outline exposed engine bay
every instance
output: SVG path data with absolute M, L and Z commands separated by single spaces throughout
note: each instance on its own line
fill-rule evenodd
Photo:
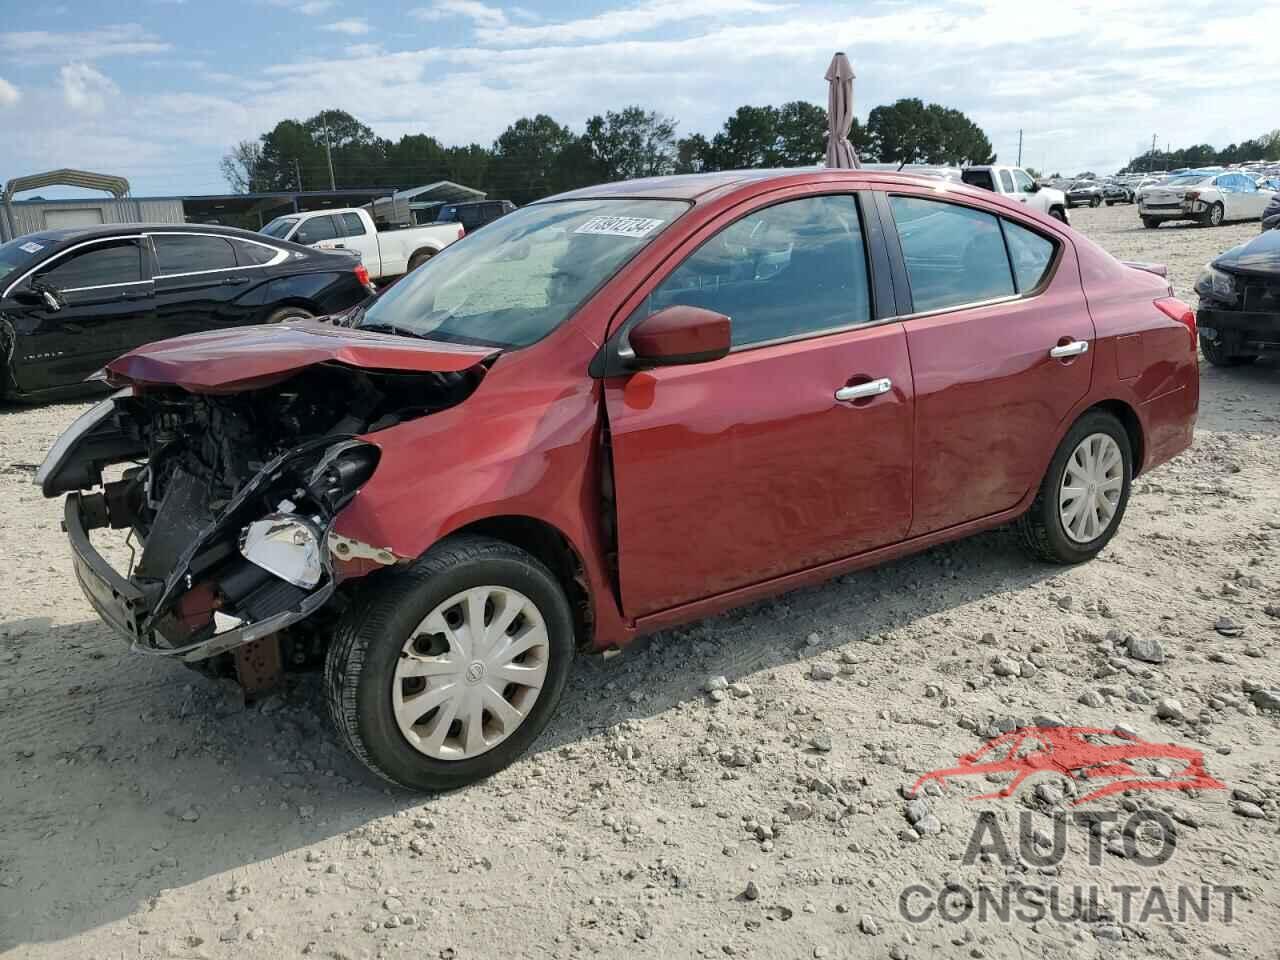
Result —
M 95 416 L 80 432 L 69 430 L 72 447 L 51 453 L 39 481 L 48 495 L 101 486 L 101 492 L 72 492 L 66 513 L 81 585 L 101 615 L 140 648 L 196 661 L 260 638 L 311 615 L 328 602 L 343 579 L 402 561 L 386 550 L 332 535 L 332 520 L 377 468 L 378 446 L 359 437 L 453 406 L 472 393 L 486 370 L 481 365 L 459 372 L 383 372 L 319 363 L 267 387 L 233 393 L 191 393 L 176 387 L 149 387 L 122 392 L 89 413 Z M 88 544 L 88 531 L 107 528 L 128 530 L 132 557 L 125 590 L 93 561 L 105 562 Z M 103 466 L 132 461 L 118 480 L 103 483 Z

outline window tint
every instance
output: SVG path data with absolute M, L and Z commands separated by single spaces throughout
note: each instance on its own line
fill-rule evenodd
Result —
M 1020 170 L 1014 170 L 1012 174 L 1018 191 L 1021 192 L 1031 192 L 1034 185 L 1032 178 L 1027 174 Z
M 276 257 L 279 251 L 275 248 L 256 243 L 251 243 L 237 240 L 233 242 L 240 265 L 260 265 L 268 263 Z
M 231 268 L 238 264 L 230 241 L 219 237 L 169 234 L 152 236 L 160 275 L 188 273 L 206 270 Z
M 88 246 L 60 258 L 52 265 L 36 274 L 37 278 L 61 290 L 134 282 L 141 280 L 141 248 L 135 240 L 118 240 Z
M 338 234 L 333 216 L 318 216 L 303 222 L 294 238 L 294 241 L 306 245 L 336 238 Z
M 1009 193 L 1014 192 L 1013 178 L 1008 170 L 1001 170 L 999 173 L 1001 184 L 1004 192 Z
M 906 264 L 915 313 L 1015 295 L 1014 282 L 997 218 L 991 214 L 955 204 L 904 196 L 891 196 L 890 202 Z
M 1036 288 L 1043 280 L 1053 259 L 1056 244 L 1039 234 L 1004 219 L 1005 236 L 1019 292 L 1024 294 Z
M 865 254 L 856 203 L 851 195 L 804 198 L 763 209 L 731 224 L 689 256 L 647 299 L 640 309 L 645 314 L 676 304 L 697 306 L 725 314 L 732 319 L 732 343 L 737 346 L 814 333 L 870 321 L 871 315 Z
M 364 235 L 366 231 L 364 224 L 360 217 L 354 213 L 345 213 L 341 215 L 343 224 L 345 228 L 345 235 L 351 237 Z

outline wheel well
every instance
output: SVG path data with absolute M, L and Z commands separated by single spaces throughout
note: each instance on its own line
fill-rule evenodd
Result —
M 1092 409 L 1105 411 L 1116 417 L 1124 427 L 1129 440 L 1133 457 L 1133 473 L 1135 477 L 1141 472 L 1145 453 L 1141 424 L 1132 408 L 1125 402 L 1118 400 L 1108 400 L 1095 405 Z
M 415 250 L 409 257 L 407 262 L 410 262 L 421 254 L 425 254 L 424 259 L 428 259 L 440 252 L 439 250 L 431 247 L 423 247 Z
M 593 610 L 582 559 L 567 538 L 555 527 L 538 519 L 522 516 L 501 516 L 482 519 L 459 529 L 455 533 L 475 533 L 507 542 L 533 555 L 550 569 L 563 589 L 573 611 L 578 645 L 582 650 L 590 647 L 593 633 Z
M 297 297 L 291 297 L 274 302 L 266 312 L 268 316 L 278 310 L 285 307 L 297 307 L 308 311 L 314 316 L 322 315 L 325 311 L 316 304 L 303 298 Z

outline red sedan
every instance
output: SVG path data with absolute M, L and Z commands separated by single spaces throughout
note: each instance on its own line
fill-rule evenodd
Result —
M 350 748 L 377 774 L 415 788 L 457 787 L 504 767 L 528 747 L 554 713 L 576 651 L 618 648 L 639 635 L 1013 521 L 1034 558 L 1070 564 L 1093 558 L 1117 531 L 1134 477 L 1189 447 L 1198 403 L 1195 319 L 1156 266 L 1121 264 L 1072 229 L 991 193 L 944 181 L 865 170 L 732 172 L 625 182 L 572 192 L 516 211 L 444 251 L 365 308 L 336 319 L 199 334 L 145 346 L 111 363 L 107 377 L 121 392 L 82 417 L 57 443 L 36 478 L 47 496 L 62 495 L 77 578 L 101 617 L 139 650 L 237 673 L 246 685 L 268 684 L 283 665 L 323 664 L 331 716 Z M 128 574 L 111 569 L 89 538 L 104 529 L 131 530 L 143 551 Z M 104 484 L 104 464 L 135 463 Z

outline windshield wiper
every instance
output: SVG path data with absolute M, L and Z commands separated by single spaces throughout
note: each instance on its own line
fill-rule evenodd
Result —
M 361 322 L 353 326 L 357 329 L 373 332 L 383 332 L 420 339 L 431 339 L 425 335 L 408 328 L 389 322 L 381 322 L 365 323 Z

